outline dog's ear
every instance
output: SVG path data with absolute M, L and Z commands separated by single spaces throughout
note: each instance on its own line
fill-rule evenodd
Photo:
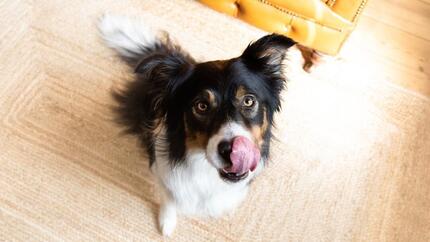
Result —
M 156 53 L 147 57 L 140 61 L 135 70 L 139 77 L 140 78 L 146 80 L 148 87 L 146 91 L 148 96 L 151 97 L 154 103 L 152 103 L 154 109 L 166 107 L 168 99 L 173 96 L 178 87 L 182 85 L 187 78 L 188 78 L 194 67 L 195 62 L 192 58 L 185 54 L 180 52 L 172 52 L 170 53 Z
M 276 34 L 270 34 L 272 35 L 267 35 L 250 44 L 245 50 L 242 55 L 241 58 L 247 67 L 254 70 L 261 71 L 265 71 L 271 73 L 279 73 L 282 68 L 282 62 L 285 56 L 286 50 L 292 46 L 297 43 L 291 39 L 282 35 Z
M 168 53 L 161 51 L 148 56 L 141 60 L 135 69 L 137 76 L 135 81 L 128 84 L 121 90 L 113 90 L 113 95 L 119 106 L 115 109 L 119 115 L 117 121 L 127 127 L 126 132 L 140 134 L 145 130 L 151 131 L 157 124 L 162 117 L 166 114 L 169 103 L 169 99 L 180 85 L 182 85 L 190 74 L 195 63 L 193 59 L 186 54 L 172 50 Z
M 285 78 L 283 74 L 283 67 L 282 63 L 286 53 L 287 49 L 294 45 L 295 43 L 292 39 L 278 34 L 270 34 L 272 35 L 267 35 L 252 43 L 247 47 L 239 59 L 244 63 L 246 67 L 255 73 L 257 73 L 264 81 L 269 90 L 269 91 L 274 98 L 271 99 L 269 108 L 273 111 L 279 111 L 281 107 L 280 96 L 281 91 L 284 89 L 285 83 Z
M 171 160 L 176 161 L 181 160 L 185 154 L 185 145 L 183 141 L 185 139 L 184 126 L 180 105 L 184 105 L 184 103 L 178 102 L 180 88 L 186 81 L 194 69 L 195 61 L 185 53 L 181 52 L 169 51 L 169 53 L 161 53 L 155 54 L 146 58 L 140 62 L 135 71 L 141 78 L 145 79 L 148 87 L 145 92 L 147 102 L 146 105 L 145 116 L 152 112 L 153 116 L 152 120 L 160 120 L 164 118 L 167 126 L 167 138 L 170 140 L 169 145 L 169 156 Z
M 158 53 L 147 57 L 140 61 L 138 65 L 136 66 L 135 71 L 140 77 L 145 79 L 153 83 L 155 89 L 161 89 L 163 92 L 166 91 L 170 93 L 174 92 L 183 82 L 189 75 L 192 69 L 195 61 L 181 53 L 170 53 L 168 54 Z

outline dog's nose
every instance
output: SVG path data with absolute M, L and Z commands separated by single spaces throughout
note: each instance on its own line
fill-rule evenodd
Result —
M 231 165 L 230 155 L 232 151 L 232 145 L 230 141 L 224 140 L 218 144 L 218 152 L 219 154 L 227 164 Z

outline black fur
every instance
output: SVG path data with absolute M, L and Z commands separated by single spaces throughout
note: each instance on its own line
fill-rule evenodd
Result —
M 249 127 L 263 124 L 265 118 L 270 124 L 263 136 L 264 142 L 261 149 L 262 157 L 268 157 L 274 113 L 281 109 L 280 94 L 284 87 L 285 81 L 282 71 L 282 61 L 288 48 L 295 44 L 291 39 L 280 35 L 272 34 L 264 37 L 249 45 L 241 56 L 228 60 L 197 63 L 190 56 L 168 40 L 159 42 L 150 47 L 143 47 L 140 57 L 126 60 L 136 65 L 136 80 L 125 87 L 123 91 L 115 92 L 114 96 L 118 103 L 118 114 L 119 122 L 126 127 L 126 131 L 139 136 L 148 154 L 151 164 L 155 161 L 154 142 L 154 133 L 160 122 L 164 122 L 166 127 L 168 147 L 168 153 L 172 164 L 176 164 L 184 159 L 186 148 L 186 139 L 197 134 L 212 135 L 228 120 L 236 120 L 244 123 Z M 246 92 L 254 95 L 259 103 L 258 110 L 254 110 L 255 115 L 251 116 L 247 114 L 250 110 L 239 109 L 235 103 L 235 94 L 239 87 L 245 88 Z M 209 90 L 214 94 L 217 105 L 202 117 L 197 117 L 193 111 L 193 106 L 196 100 L 202 97 L 203 90 Z

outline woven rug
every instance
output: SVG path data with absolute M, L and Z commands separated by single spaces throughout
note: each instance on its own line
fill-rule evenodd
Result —
M 69 1 L 52 0 L 48 1 L 0 1 L 0 186 L 0 241 L 163 241 L 157 228 L 158 197 L 154 179 L 134 137 L 122 136 L 112 120 L 110 89 L 132 78 L 127 68 L 101 40 L 96 29 L 97 19 L 106 11 L 143 18 L 151 28 L 166 30 L 187 50 L 199 60 L 225 59 L 239 55 L 249 42 L 263 36 L 264 32 L 239 21 L 215 12 L 194 1 L 179 0 L 171 1 L 141 0 Z M 232 214 L 218 219 L 197 219 L 180 217 L 177 229 L 170 241 L 430 241 L 430 98 L 428 75 L 411 73 L 380 56 L 374 44 L 382 40 L 376 38 L 377 27 L 369 32 L 364 28 L 372 25 L 371 20 L 364 18 L 337 58 L 327 58 L 310 74 L 301 70 L 300 53 L 294 49 L 288 54 L 288 90 L 283 93 L 283 109 L 277 118 L 272 154 L 268 168 L 252 183 L 249 195 L 244 204 Z M 427 78 L 420 91 L 392 82 L 390 78 L 409 80 Z M 391 39 L 394 47 L 405 43 Z

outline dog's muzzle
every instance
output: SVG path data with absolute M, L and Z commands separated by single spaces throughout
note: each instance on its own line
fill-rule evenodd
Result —
M 232 182 L 236 182 L 241 180 L 247 177 L 248 173 L 255 170 L 261 157 L 260 152 L 258 148 L 252 141 L 247 138 L 243 136 L 237 136 L 230 140 L 225 140 L 221 141 L 218 145 L 218 152 L 226 164 L 225 168 L 219 169 L 220 176 L 225 179 Z

